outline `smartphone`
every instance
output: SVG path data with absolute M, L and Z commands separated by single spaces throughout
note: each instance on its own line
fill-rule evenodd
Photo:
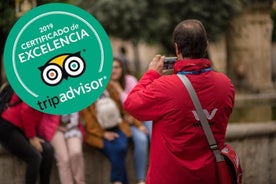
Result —
M 164 64 L 163 69 L 168 70 L 169 69 L 173 69 L 175 62 L 177 61 L 177 57 L 165 57 L 164 62 Z

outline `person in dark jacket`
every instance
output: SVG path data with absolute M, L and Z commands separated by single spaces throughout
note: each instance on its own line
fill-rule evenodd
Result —
M 4 148 L 5 148 L 14 155 L 19 158 L 26 162 L 27 166 L 25 176 L 25 184 L 36 184 L 39 176 L 40 184 L 50 184 L 50 177 L 53 159 L 53 149 L 50 143 L 41 138 L 37 133 L 37 129 L 40 123 L 43 113 L 36 110 L 32 108 L 28 105 L 22 101 L 16 105 L 9 107 L 1 114 L 0 121 L 0 142 Z M 18 102 L 19 98 L 15 93 L 11 99 L 10 103 Z
M 173 40 L 175 48 L 175 52 L 178 59 L 173 68 L 174 74 L 170 75 L 163 75 L 164 56 L 156 55 L 149 65 L 148 71 L 146 72 L 128 96 L 123 106 L 131 115 L 140 120 L 153 120 L 152 135 L 150 153 L 150 162 L 146 180 L 146 184 L 166 184 L 170 183 L 177 184 L 192 184 L 207 183 L 218 184 L 218 179 L 215 159 L 202 128 L 194 106 L 186 88 L 180 79 L 176 74 L 186 75 L 191 82 L 198 96 L 220 149 L 222 149 L 225 143 L 225 137 L 228 121 L 233 108 L 235 92 L 233 84 L 227 76 L 221 73 L 214 71 L 211 67 L 211 63 L 208 59 L 204 58 L 208 43 L 205 29 L 201 22 L 197 20 L 184 20 L 177 25 L 173 33 Z

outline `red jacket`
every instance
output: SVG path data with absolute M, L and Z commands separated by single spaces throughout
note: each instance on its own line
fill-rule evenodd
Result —
M 36 110 L 30 107 L 30 106 L 23 102 L 20 103 L 12 107 L 10 107 L 1 114 L 2 118 L 3 118 L 16 126 L 22 130 L 25 134 L 27 138 L 31 138 L 37 135 L 37 131 L 36 131 L 41 119 L 43 113 Z M 19 97 L 15 94 L 12 97 L 10 104 L 11 102 L 11 104 L 18 101 Z
M 46 114 L 46 113 L 42 116 L 38 130 L 39 134 L 48 141 L 51 142 L 54 135 L 58 129 L 58 128 L 60 121 L 61 115 Z M 85 131 L 83 126 L 81 123 L 80 117 L 78 120 L 78 125 L 77 125 L 81 132 L 83 138 L 85 135 Z
M 151 70 L 146 73 L 129 95 L 124 104 L 125 109 L 136 118 L 140 120 L 153 120 L 153 124 L 149 168 L 147 176 L 147 184 L 166 184 L 170 183 L 175 184 L 191 184 L 208 183 L 217 184 L 217 180 L 214 155 L 210 149 L 205 135 L 195 112 L 195 108 L 185 87 L 179 78 L 175 74 L 181 71 L 198 71 L 211 65 L 208 59 L 193 59 L 187 60 L 179 61 L 174 65 L 174 75 L 161 76 L 155 71 Z M 194 87 L 198 95 L 206 114 L 216 139 L 221 149 L 224 144 L 227 124 L 234 104 L 234 88 L 230 80 L 223 74 L 213 71 L 209 71 L 198 74 L 191 74 L 187 75 Z
M 39 134 L 45 138 L 46 140 L 50 142 L 52 139 L 58 128 L 60 119 L 60 115 L 56 115 L 48 114 L 44 113 L 42 117 L 39 128 L 38 129 Z

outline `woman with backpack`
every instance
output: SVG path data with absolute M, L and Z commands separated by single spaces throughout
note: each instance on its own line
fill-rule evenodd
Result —
M 22 101 L 16 105 L 9 107 L 1 114 L 0 121 L 0 142 L 4 148 L 17 157 L 22 160 L 26 162 L 27 166 L 26 168 L 25 181 L 26 184 L 36 184 L 39 176 L 40 184 L 50 184 L 50 177 L 53 159 L 53 149 L 49 142 L 44 139 L 40 137 L 36 131 L 40 123 L 43 113 L 36 110 L 32 108 Z M 14 93 L 12 97 L 10 102 L 11 104 L 20 101 L 19 97 Z

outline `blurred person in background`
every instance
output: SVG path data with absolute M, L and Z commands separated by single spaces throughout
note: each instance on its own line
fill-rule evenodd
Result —
M 145 182 L 145 178 L 147 167 L 148 153 L 149 143 L 148 138 L 149 132 L 145 125 L 141 124 L 138 127 L 133 125 L 133 120 L 135 119 L 131 116 L 129 114 L 126 120 L 130 125 L 131 130 L 132 134 L 132 139 L 134 143 L 134 161 L 135 165 L 136 177 L 138 184 L 144 184 Z M 113 62 L 113 68 L 110 83 L 118 93 L 120 97 L 120 101 L 123 103 L 128 95 L 132 89 L 137 83 L 137 79 L 132 75 L 126 73 L 128 72 L 125 70 L 123 61 L 118 57 L 114 57 Z M 152 125 L 149 123 L 147 123 L 148 126 Z
M 60 115 L 45 114 L 43 115 L 39 129 L 40 134 L 44 136 L 46 140 L 50 142 L 54 149 L 54 154 L 57 164 L 58 171 L 61 184 L 85 184 L 85 168 L 84 163 L 83 152 L 82 148 L 84 135 L 84 129 L 80 121 L 79 112 L 75 112 L 75 113 Z
M 11 99 L 10 104 L 17 104 L 9 107 L 1 114 L 0 121 L 0 142 L 3 146 L 6 149 L 12 154 L 24 161 L 27 165 L 25 175 L 25 184 L 36 184 L 39 179 L 39 184 L 50 184 L 50 177 L 52 166 L 53 158 L 53 149 L 49 142 L 47 141 L 38 134 L 37 130 L 39 127 L 43 114 L 43 113 L 36 110 L 31 107 L 19 99 L 19 97 L 14 93 Z
M 126 120 L 128 115 L 123 109 L 118 92 L 114 89 L 113 85 L 109 84 L 103 93 L 96 101 L 88 107 L 82 111 L 82 115 L 85 122 L 86 137 L 85 140 L 87 144 L 94 147 L 99 149 L 109 160 L 111 164 L 111 173 L 110 182 L 113 184 L 127 184 L 129 183 L 127 175 L 126 164 L 126 159 L 128 147 L 129 139 L 131 137 L 131 133 L 130 124 Z M 133 118 L 133 123 L 138 127 L 141 122 Z
M 127 58 L 127 51 L 126 47 L 122 46 L 119 48 L 119 54 L 117 58 L 122 62 L 124 69 L 124 70 L 126 74 L 130 74 L 129 64 L 129 60 Z

